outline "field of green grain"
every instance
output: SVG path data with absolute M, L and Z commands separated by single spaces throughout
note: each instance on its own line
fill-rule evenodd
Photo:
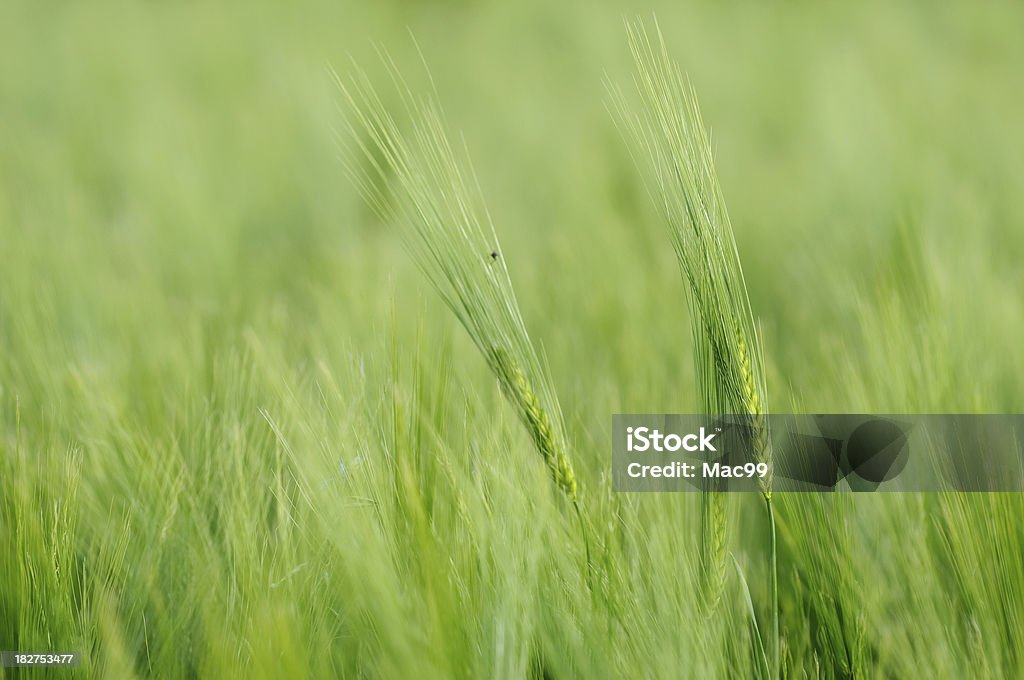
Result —
M 610 489 L 612 413 L 702 412 L 687 292 L 668 230 L 634 160 L 638 150 L 617 122 L 608 83 L 630 86 L 634 71 L 623 18 L 656 14 L 665 42 L 699 96 L 763 348 L 765 390 L 774 412 L 1009 413 L 1024 411 L 1024 86 L 1024 7 L 1015 3 L 494 2 L 393 0 L 368 3 L 0 2 L 0 650 L 82 652 L 78 669 L 0 669 L 5 677 L 312 678 L 1017 678 L 1024 667 L 1024 497 L 1012 494 L 776 494 L 778 607 L 773 607 L 769 529 L 758 493 L 725 497 L 727 565 L 719 601 L 709 608 L 701 563 L 706 544 L 701 494 L 619 494 Z M 338 84 L 362 70 L 401 131 L 411 123 L 380 50 L 415 92 L 435 90 L 451 140 L 471 159 L 494 229 L 536 361 L 523 370 L 547 376 L 540 401 L 560 405 L 565 454 L 574 467 L 578 505 L 546 458 L 540 421 L 524 418 L 514 365 L 481 349 L 437 293 L 389 211 L 376 212 L 352 182 L 351 111 Z

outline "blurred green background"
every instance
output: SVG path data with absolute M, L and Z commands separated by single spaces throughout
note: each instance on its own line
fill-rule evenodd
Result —
M 698 409 L 684 291 L 666 234 L 607 109 L 606 80 L 627 84 L 631 75 L 623 18 L 656 13 L 670 48 L 695 85 L 709 127 L 754 309 L 763 324 L 771 406 L 775 411 L 1016 412 L 1024 408 L 1024 267 L 1024 86 L 1024 7 L 1020 3 L 810 2 L 446 2 L 365 3 L 3 2 L 0 14 L 0 442 L 48 461 L 74 448 L 84 458 L 71 552 L 100 555 L 112 522 L 131 525 L 127 564 L 149 564 L 154 538 L 178 531 L 146 502 L 170 493 L 175 460 L 200 471 L 238 436 L 241 450 L 277 451 L 267 421 L 301 424 L 319 403 L 309 375 L 331 374 L 336 409 L 310 444 L 355 433 L 387 439 L 367 410 L 388 402 L 390 385 L 415 380 L 398 367 L 420 360 L 423 383 L 439 385 L 431 417 L 453 430 L 487 427 L 519 446 L 509 465 L 533 459 L 481 361 L 405 253 L 396 229 L 376 217 L 355 193 L 338 157 L 348 153 L 332 68 L 344 76 L 357 64 L 383 85 L 387 76 L 375 48 L 389 52 L 414 90 L 429 86 L 418 44 L 452 128 L 463 136 L 494 220 L 530 333 L 544 347 L 569 424 L 584 488 L 600 488 L 613 412 L 689 412 Z M 120 616 L 125 658 L 143 658 L 142 593 L 162 588 L 201 609 L 203 592 L 185 585 L 218 550 L 197 549 L 191 523 L 142 576 L 96 576 L 113 595 L 81 618 L 56 613 L 42 623 L 25 613 L 40 596 L 22 588 L 32 553 L 0 563 L 5 640 L 59 639 L 60 620 L 76 631 L 105 630 L 104 654 Z M 234 481 L 265 482 L 260 462 L 249 462 L 192 483 L 197 508 L 241 501 L 222 489 Z M 919 653 L 945 634 L 917 641 L 885 610 L 896 601 L 913 623 L 911 600 L 889 592 L 873 610 L 898 642 Z M 243 589 L 239 564 L 272 571 L 255 545 L 207 586 L 226 600 Z M 859 501 L 864 513 L 899 512 L 925 526 L 936 516 L 923 500 Z M 21 525 L 43 497 L 17 495 L 9 473 L 3 529 Z M 928 601 L 941 610 L 959 567 L 945 564 Z M 977 652 L 1005 671 L 1017 659 L 1006 644 Z M 856 544 L 898 561 L 900 541 Z M 232 633 L 240 640 L 285 635 L 256 626 Z M 888 674 L 901 667 L 883 649 L 873 658 Z M 909 559 L 893 572 L 913 575 L 929 568 Z M 299 401 L 287 417 L 272 413 L 291 397 Z M 164 631 L 207 630 L 190 619 Z M 401 677 L 404 665 L 377 667 L 379 675 Z M 924 538 L 916 556 L 944 553 Z M 661 504 L 685 516 L 684 501 L 650 500 Z M 71 613 L 82 606 L 57 579 Z M 438 676 L 475 673 L 427 665 Z M 367 669 L 357 644 L 343 652 Z M 937 653 L 932 672 L 954 674 Z M 259 620 L 255 605 L 241 619 Z
M 593 403 L 594 391 L 613 390 L 595 410 L 661 411 L 693 405 L 685 381 L 669 394 L 652 391 L 651 381 L 688 370 L 681 288 L 665 239 L 605 106 L 604 77 L 625 83 L 629 76 L 622 17 L 657 11 L 671 49 L 698 88 L 756 307 L 766 327 L 777 403 L 792 394 L 813 409 L 1018 409 L 1022 201 L 1018 199 L 1024 147 L 1020 6 L 1012 3 L 965 4 L 671 3 L 657 4 L 449 2 L 292 5 L 177 3 L 5 4 L 2 15 L 0 193 L 5 328 L 10 335 L 15 308 L 30 299 L 56 317 L 48 332 L 25 338 L 36 345 L 70 339 L 53 359 L 92 361 L 114 369 L 151 350 L 158 368 L 188 332 L 207 332 L 199 343 L 231 343 L 224 330 L 269 322 L 275 309 L 299 335 L 311 334 L 326 313 L 346 327 L 338 341 L 365 342 L 384 324 L 392 299 L 407 315 L 423 285 L 388 226 L 377 223 L 356 197 L 339 161 L 340 99 L 328 69 L 349 72 L 352 58 L 373 75 L 383 75 L 373 45 L 387 49 L 415 88 L 427 80 L 409 33 L 420 43 L 453 129 L 463 133 L 502 238 L 530 328 L 544 343 L 561 386 Z M 913 395 L 886 384 L 891 362 L 910 361 L 913 350 L 943 351 L 950 384 Z M 925 332 L 911 317 L 928 315 L 916 298 L 897 309 L 902 289 L 925 281 L 940 314 Z M 821 362 L 844 365 L 858 391 L 850 394 L 816 375 Z M 596 345 L 594 361 L 584 375 L 569 369 L 578 344 Z M 890 313 L 899 327 L 862 339 L 866 324 Z M 126 352 L 142 331 L 125 318 L 146 311 L 146 347 Z M 899 354 L 867 348 L 895 342 Z

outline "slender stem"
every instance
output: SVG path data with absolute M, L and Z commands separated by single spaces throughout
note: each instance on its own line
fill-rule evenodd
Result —
M 573 500 L 572 502 L 578 519 L 585 546 L 586 572 L 587 585 L 591 591 L 592 595 L 595 594 L 592 573 L 593 566 L 592 565 L 589 538 L 586 524 L 578 500 Z
M 772 677 L 776 679 L 780 678 L 780 658 L 781 654 L 779 624 L 779 601 L 777 557 L 776 525 L 773 504 L 771 496 L 766 496 L 766 505 L 770 530 L 770 560 L 771 582 L 771 615 L 772 637 L 771 642 L 772 652 Z

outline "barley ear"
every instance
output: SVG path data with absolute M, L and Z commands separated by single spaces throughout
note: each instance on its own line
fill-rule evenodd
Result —
M 715 611 L 723 593 L 727 572 L 727 560 L 728 556 L 727 535 L 728 522 L 726 504 L 727 500 L 725 492 L 709 489 L 702 494 L 701 509 L 701 541 L 700 562 L 703 612 L 707 616 Z
M 384 220 L 395 221 L 413 258 L 478 348 L 523 422 L 559 488 L 567 494 L 579 511 L 577 481 L 564 444 L 564 429 L 557 397 L 547 368 L 530 339 L 518 305 L 505 257 L 497 257 L 502 248 L 465 148 L 451 143 L 437 94 L 414 95 L 385 54 L 385 61 L 396 85 L 398 103 L 409 123 L 401 127 L 362 70 L 348 80 L 337 79 L 346 107 L 347 142 L 357 153 L 347 160 L 350 175 L 366 199 Z
M 492 352 L 492 360 L 499 378 L 499 382 L 508 399 L 512 402 L 531 436 L 535 445 L 549 469 L 555 483 L 575 504 L 578 500 L 577 481 L 573 468 L 560 443 L 547 412 L 543 407 L 522 370 L 505 349 L 495 347 Z
M 751 425 L 755 458 L 769 465 L 769 474 L 759 482 L 769 521 L 770 536 L 772 677 L 779 678 L 780 644 L 778 606 L 777 552 L 771 473 L 771 442 L 768 427 L 762 355 L 733 231 L 715 168 L 709 133 L 705 129 L 693 87 L 670 56 L 656 23 L 653 41 L 642 25 L 627 24 L 630 46 L 636 65 L 634 83 L 640 106 L 633 109 L 619 89 L 612 86 L 612 95 L 623 127 L 646 174 L 649 189 L 667 224 L 687 289 L 694 339 L 696 371 L 707 414 L 743 415 Z M 725 509 L 713 487 L 703 493 L 702 520 L 706 586 L 713 591 L 718 572 L 712 562 L 723 557 L 718 538 L 725 535 Z
M 742 327 L 738 321 L 735 324 L 736 341 L 744 412 L 750 418 L 753 437 L 752 441 L 756 462 L 768 464 L 768 473 L 759 479 L 761 490 L 767 501 L 771 498 L 773 481 L 772 458 L 772 445 L 763 403 L 759 395 L 758 382 Z
M 771 453 L 763 385 L 760 349 L 734 235 L 715 167 L 709 134 L 704 125 L 694 89 L 670 55 L 657 25 L 650 35 L 642 24 L 627 23 L 629 43 L 636 67 L 634 75 L 635 103 L 613 84 L 611 92 L 618 121 L 645 176 L 647 187 L 666 222 L 687 292 L 694 342 L 695 370 L 705 413 L 745 416 L 750 423 L 758 462 L 769 462 Z M 727 505 L 720 486 L 708 484 L 701 498 L 701 548 L 702 576 L 712 610 L 716 605 L 727 570 Z M 761 492 L 770 502 L 771 478 L 762 480 Z

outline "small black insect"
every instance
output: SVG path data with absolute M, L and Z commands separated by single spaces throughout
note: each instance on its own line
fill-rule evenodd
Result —
M 499 255 L 500 254 L 496 251 L 491 251 L 490 255 L 493 261 L 494 260 L 498 259 Z

